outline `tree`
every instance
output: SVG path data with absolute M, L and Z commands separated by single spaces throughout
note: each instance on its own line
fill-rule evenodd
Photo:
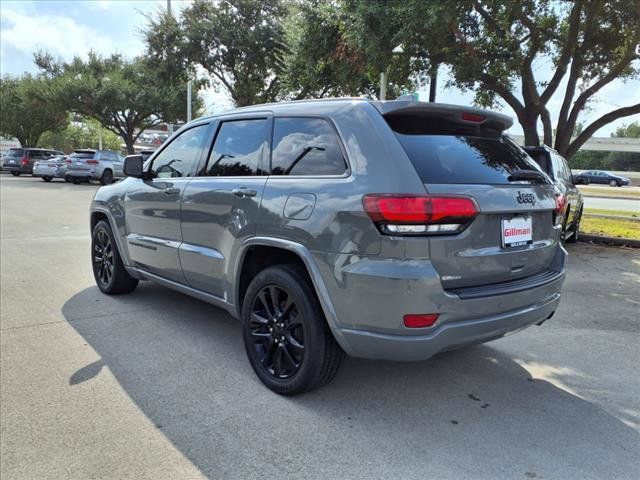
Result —
M 50 148 L 63 151 L 69 153 L 76 149 L 85 148 L 98 149 L 100 144 L 99 138 L 102 134 L 102 148 L 120 152 L 122 140 L 119 136 L 101 126 L 96 120 L 88 119 L 84 119 L 80 122 L 71 122 L 63 129 L 44 132 L 40 141 L 40 145 L 45 148 Z
M 175 69 L 187 69 L 194 71 L 197 66 L 207 71 L 216 83 L 225 86 L 236 106 L 242 106 L 273 101 L 278 98 L 280 91 L 280 79 L 285 51 L 283 20 L 287 11 L 282 0 L 231 0 L 216 2 L 197 0 L 184 9 L 178 19 L 162 11 L 158 17 L 150 19 L 145 32 L 148 48 L 148 55 L 152 61 L 163 62 Z
M 321 0 L 305 1 L 291 5 L 284 27 L 286 41 L 288 48 L 284 56 L 285 69 L 282 73 L 281 90 L 281 97 L 295 99 L 349 96 L 364 94 L 375 95 L 377 79 L 372 80 L 367 73 L 367 68 L 364 54 L 357 48 L 351 45 L 346 35 L 346 16 L 344 11 L 336 4 Z
M 515 112 L 524 131 L 526 144 L 539 145 L 538 120 L 542 122 L 544 143 L 551 145 L 553 128 L 548 106 L 550 100 L 566 78 L 554 147 L 568 159 L 600 128 L 620 118 L 640 112 L 640 102 L 614 109 L 588 124 L 576 138 L 572 138 L 575 127 L 594 96 L 615 79 L 627 80 L 639 77 L 639 67 L 633 64 L 635 46 L 640 40 L 640 4 L 634 0 L 578 0 L 560 3 L 549 0 L 524 0 L 516 2 L 505 2 L 501 0 L 465 0 L 451 5 L 444 21 L 451 35 L 432 36 L 428 38 L 434 50 L 437 46 L 444 62 L 451 66 L 455 85 L 464 89 L 475 89 L 477 104 L 493 107 L 498 96 L 505 101 Z M 549 78 L 536 78 L 540 65 L 549 59 L 553 67 Z
M 635 121 L 630 124 L 622 126 L 617 128 L 616 131 L 611 134 L 611 137 L 624 138 L 640 138 L 640 121 Z
M 141 132 L 163 122 L 173 123 L 186 118 L 186 82 L 179 81 L 178 77 L 168 75 L 151 60 L 138 58 L 128 61 L 116 54 L 103 58 L 90 51 L 86 62 L 77 56 L 69 63 L 54 60 L 50 55 L 42 53 L 35 54 L 36 63 L 46 75 L 61 86 L 62 98 L 70 109 L 86 117 L 94 118 L 104 127 L 122 138 L 129 153 L 134 153 L 134 145 Z
M 346 16 L 344 29 L 352 47 L 365 59 L 365 68 L 370 80 L 379 87 L 381 81 L 388 83 L 390 98 L 395 97 L 405 90 L 411 90 L 424 83 L 425 79 L 424 73 L 429 67 L 428 49 L 416 43 L 416 29 L 429 25 L 432 18 L 430 11 L 434 2 L 418 0 L 342 0 L 342 7 Z
M 0 120 L 0 135 L 17 138 L 23 147 L 36 147 L 43 133 L 48 130 L 63 129 L 67 122 L 67 111 L 59 99 L 55 84 L 47 78 L 26 74 L 19 78 L 7 76 L 0 79 L 0 103 L 1 107 Z

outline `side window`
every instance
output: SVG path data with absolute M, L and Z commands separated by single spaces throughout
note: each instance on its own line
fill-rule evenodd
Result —
M 346 172 L 347 166 L 336 133 L 326 120 L 314 118 L 275 118 L 274 123 L 274 128 L 271 175 L 341 175 Z
M 117 156 L 112 152 L 103 152 L 102 155 L 102 159 L 114 162 L 117 161 Z
M 253 176 L 262 174 L 261 162 L 268 142 L 269 124 L 268 119 L 253 119 L 249 120 L 238 120 L 223 122 L 220 127 L 203 174 L 207 176 Z
M 189 129 L 183 132 L 177 137 L 161 152 L 156 156 L 151 166 L 151 177 L 166 178 L 186 177 L 191 175 L 194 167 L 200 159 L 203 151 L 209 129 L 209 124 L 204 124 Z

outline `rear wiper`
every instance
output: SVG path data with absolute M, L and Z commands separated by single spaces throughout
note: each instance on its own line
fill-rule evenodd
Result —
M 513 172 L 508 176 L 507 181 L 528 181 L 540 183 L 548 183 L 548 178 L 542 173 L 538 171 L 525 169 L 526 170 L 517 170 Z

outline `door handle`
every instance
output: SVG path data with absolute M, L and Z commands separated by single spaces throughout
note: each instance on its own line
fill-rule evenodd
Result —
M 180 193 L 180 188 L 170 187 L 163 190 L 166 195 L 176 195 Z
M 235 188 L 230 191 L 236 196 L 241 198 L 246 197 L 253 197 L 257 195 L 257 191 L 252 189 L 248 189 L 247 187 L 242 187 L 238 188 Z

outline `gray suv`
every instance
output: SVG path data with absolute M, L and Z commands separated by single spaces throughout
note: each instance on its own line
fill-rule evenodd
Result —
M 248 359 L 260 380 L 276 393 L 293 395 L 324 385 L 335 376 L 344 353 L 357 357 L 406 361 L 424 360 L 439 352 L 492 340 L 550 318 L 558 307 L 567 254 L 559 242 L 564 213 L 551 180 L 522 149 L 502 134 L 513 122 L 502 114 L 459 106 L 403 101 L 374 102 L 354 98 L 252 106 L 194 121 L 179 130 L 145 162 L 137 155 L 125 158 L 125 181 L 98 189 L 91 206 L 92 264 L 97 286 L 107 295 L 133 292 L 139 280 L 150 280 L 219 306 L 240 319 Z
M 65 175 L 65 180 L 77 183 L 86 182 L 93 179 L 99 181 L 103 185 L 111 184 L 115 178 L 123 177 L 123 158 L 119 153 L 109 150 L 101 150 L 83 149 L 81 150 L 76 150 L 66 158 L 67 168 Z

